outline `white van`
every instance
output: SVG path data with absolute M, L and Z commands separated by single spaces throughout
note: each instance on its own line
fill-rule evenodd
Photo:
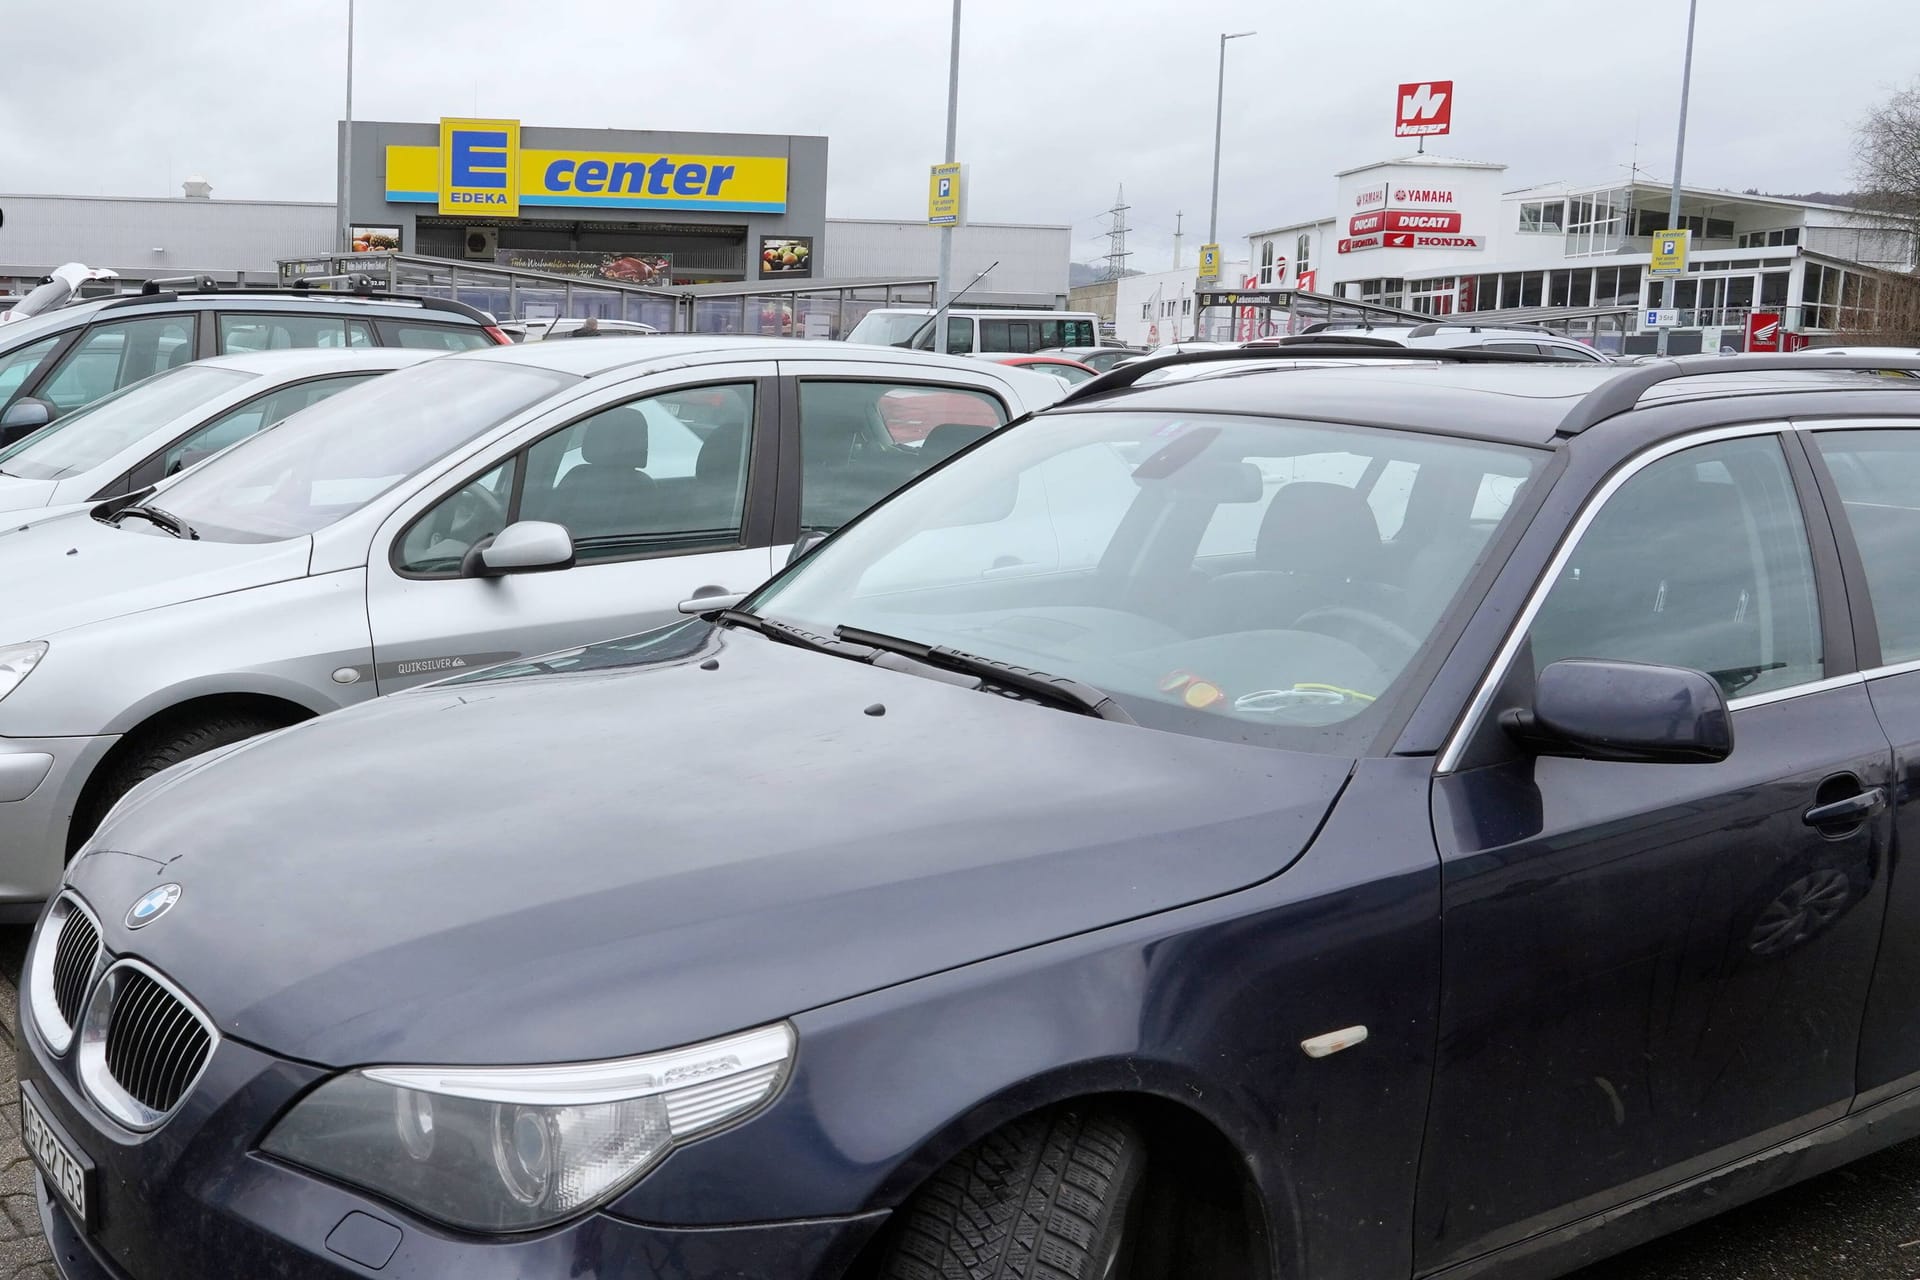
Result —
M 1097 345 L 1098 318 L 1094 313 L 1029 310 L 974 310 L 950 309 L 946 315 L 949 354 L 1002 353 L 1026 353 L 1060 347 L 1091 347 Z M 867 313 L 846 337 L 849 342 L 932 350 L 934 308 L 883 308 Z

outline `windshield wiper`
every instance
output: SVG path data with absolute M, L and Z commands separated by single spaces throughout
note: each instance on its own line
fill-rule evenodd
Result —
M 117 525 L 126 516 L 137 515 L 158 526 L 177 538 L 192 540 L 200 540 L 198 532 L 177 517 L 159 508 L 141 504 L 125 507 L 113 516 L 111 522 Z
M 727 608 L 714 615 L 717 621 L 754 631 L 772 640 L 817 652 L 864 660 L 872 656 L 872 646 L 859 646 L 816 634 L 787 622 L 735 608 Z
M 851 626 L 836 626 L 834 635 L 840 640 L 904 656 L 927 665 L 977 677 L 985 684 L 996 684 L 1098 718 L 1124 724 L 1136 723 L 1111 696 L 1099 689 L 1076 680 L 992 659 L 944 646 L 929 644 Z

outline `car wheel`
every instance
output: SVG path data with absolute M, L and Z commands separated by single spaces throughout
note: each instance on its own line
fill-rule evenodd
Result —
M 94 832 L 116 802 L 139 783 L 169 767 L 209 751 L 283 727 L 285 721 L 257 715 L 223 715 L 154 726 L 100 775 L 75 813 L 69 832 L 67 853 L 70 858 Z
M 1070 1106 L 1026 1117 L 986 1137 L 933 1175 L 899 1215 L 879 1276 L 884 1280 L 1121 1280 L 1129 1275 L 1129 1224 L 1142 1187 L 1147 1152 L 1138 1131 L 1124 1120 Z

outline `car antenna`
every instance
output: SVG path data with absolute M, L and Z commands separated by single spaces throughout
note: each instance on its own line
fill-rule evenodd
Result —
M 964 286 L 949 297 L 948 301 L 936 310 L 904 341 L 895 345 L 910 348 L 917 342 L 921 334 L 933 325 L 964 294 L 978 283 L 998 265 L 998 259 L 991 263 Z

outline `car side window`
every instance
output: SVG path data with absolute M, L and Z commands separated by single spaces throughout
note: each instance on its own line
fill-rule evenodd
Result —
M 809 529 L 835 530 L 918 474 L 1003 425 L 1009 419 L 1003 402 L 986 392 L 950 386 L 810 378 L 800 382 L 801 524 Z
M 350 344 L 347 319 L 339 316 L 304 315 L 295 313 L 251 314 L 222 312 L 217 315 L 218 348 L 221 354 L 312 348 L 341 349 Z
M 92 325 L 55 368 L 38 393 L 62 413 L 80 408 L 119 388 L 194 358 L 194 316 L 180 314 Z
M 1822 678 L 1823 659 L 1811 555 L 1798 501 L 1778 440 L 1770 435 L 1703 444 L 1650 464 L 1627 480 L 1594 516 L 1546 597 L 1529 635 L 1536 670 L 1558 659 L 1579 657 L 1660 663 L 1696 669 L 1713 677 L 1729 697 L 1758 694 Z
M 195 465 L 215 453 L 303 409 L 372 378 L 373 373 L 315 380 L 280 388 L 230 410 L 183 437 L 162 453 L 154 480 Z
M 1839 491 L 1845 518 L 1855 540 L 1865 572 L 1884 663 L 1901 663 L 1920 659 L 1920 429 L 1873 429 L 1811 433 Z
M 382 320 L 379 325 L 387 345 L 408 348 L 456 351 L 475 349 L 492 345 L 492 341 L 479 325 L 439 325 L 423 322 Z
M 517 520 L 548 521 L 569 529 L 581 564 L 659 553 L 713 550 L 738 546 L 742 540 L 755 399 L 752 383 L 685 388 L 609 407 L 547 435 L 516 455 L 526 475 L 515 498 L 494 472 L 456 492 L 417 519 L 401 538 L 395 561 L 401 571 L 421 576 L 456 576 L 464 553 L 474 542 Z
M 457 577 L 466 553 L 480 540 L 497 535 L 509 522 L 509 512 L 519 456 L 515 455 L 459 489 L 422 514 L 403 533 L 396 548 L 395 565 L 402 572 L 415 577 Z
M 949 317 L 947 322 L 948 328 L 948 353 L 959 355 L 971 354 L 973 350 L 973 317 Z
M 5 405 L 18 391 L 28 377 L 59 341 L 58 336 L 25 346 L 5 355 L 0 355 L 0 405 Z

